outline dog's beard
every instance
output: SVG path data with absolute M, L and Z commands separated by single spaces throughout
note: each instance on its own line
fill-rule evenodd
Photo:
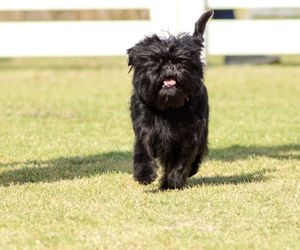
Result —
M 183 107 L 190 97 L 198 93 L 198 88 L 200 85 L 200 79 L 195 80 L 192 76 L 197 75 L 193 71 L 189 72 L 187 68 L 180 70 L 175 71 L 171 74 L 168 72 L 161 71 L 142 68 L 139 68 L 139 70 L 135 71 L 134 78 L 134 89 L 143 102 L 150 107 L 160 110 L 175 109 Z
M 167 87 L 162 87 L 159 91 L 157 96 L 156 107 L 157 105 L 158 109 L 165 110 L 171 108 L 179 108 L 183 106 L 184 106 L 185 102 L 187 99 L 188 98 L 186 94 L 179 88 L 177 83 L 176 85 L 178 86 Z
M 184 88 L 184 85 L 181 78 L 182 77 L 179 72 L 172 74 L 167 74 L 163 72 L 156 71 L 154 72 L 148 69 L 147 71 L 141 71 L 144 73 L 140 81 L 136 81 L 138 85 L 136 89 L 140 97 L 142 97 L 147 105 L 151 106 L 159 110 L 173 109 L 182 107 L 185 103 L 188 98 L 188 94 Z

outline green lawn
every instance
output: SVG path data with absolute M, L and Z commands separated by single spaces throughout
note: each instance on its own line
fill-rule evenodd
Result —
M 212 62 L 208 67 L 206 78 L 210 99 L 210 154 L 197 175 L 190 179 L 186 190 L 158 191 L 158 181 L 145 187 L 133 182 L 131 157 L 133 138 L 128 109 L 131 85 L 125 58 L 98 58 L 54 59 L 0 59 L 0 249 L 7 249 L 281 249 L 299 249 L 300 241 L 300 58 L 284 58 L 284 65 L 250 66 L 225 66 Z

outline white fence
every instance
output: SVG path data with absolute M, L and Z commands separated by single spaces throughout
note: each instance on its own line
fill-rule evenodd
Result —
M 210 20 L 207 32 L 207 53 L 215 55 L 249 55 L 296 54 L 300 54 L 300 19 L 274 19 L 272 20 Z M 254 9 L 273 8 L 300 8 L 300 0 L 214 0 L 207 0 L 207 8 L 216 9 Z
M 0 11 L 37 10 L 89 10 L 112 9 L 144 9 L 149 10 L 151 20 L 115 21 L 55 21 L 13 22 L 0 22 L 0 57 L 35 56 L 86 56 L 109 55 L 124 55 L 127 49 L 147 34 L 167 31 L 174 33 L 185 31 L 192 32 L 196 20 L 205 9 L 268 8 L 300 8 L 300 0 L 174 0 L 40 0 L 0 0 Z M 207 29 L 207 53 L 217 55 L 221 54 L 234 55 L 257 54 L 300 54 L 300 20 L 281 20 L 211 20 Z
M 10 11 L 19 10 L 80 10 L 85 9 L 89 10 L 108 9 L 147 9 L 150 13 L 150 20 L 122 21 L 71 21 L 7 22 L 0 22 L 0 57 L 27 56 L 84 56 L 107 55 L 124 55 L 127 49 L 132 46 L 144 36 L 155 32 L 168 31 L 172 33 L 176 33 L 181 30 L 192 31 L 195 21 L 203 11 L 204 7 L 203 0 L 165 0 L 161 1 L 155 0 L 0 0 L 0 10 Z

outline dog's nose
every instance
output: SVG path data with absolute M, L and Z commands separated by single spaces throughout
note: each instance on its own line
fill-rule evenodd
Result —
M 165 72 L 167 76 L 171 76 L 174 75 L 175 69 L 176 68 L 172 65 L 168 64 L 167 66 L 166 64 L 165 71 Z
M 172 65 L 167 65 L 166 68 L 166 70 L 174 70 L 174 66 Z

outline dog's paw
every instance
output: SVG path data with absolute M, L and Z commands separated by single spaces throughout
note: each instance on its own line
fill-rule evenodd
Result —
M 185 187 L 186 181 L 184 179 L 180 178 L 175 178 L 172 176 L 168 176 L 168 178 L 164 178 L 161 182 L 160 190 L 175 189 L 181 189 Z
M 157 173 L 153 170 L 150 168 L 143 168 L 141 169 L 135 170 L 134 175 L 134 180 L 135 180 L 141 184 L 146 185 L 150 184 L 151 183 L 157 178 Z

